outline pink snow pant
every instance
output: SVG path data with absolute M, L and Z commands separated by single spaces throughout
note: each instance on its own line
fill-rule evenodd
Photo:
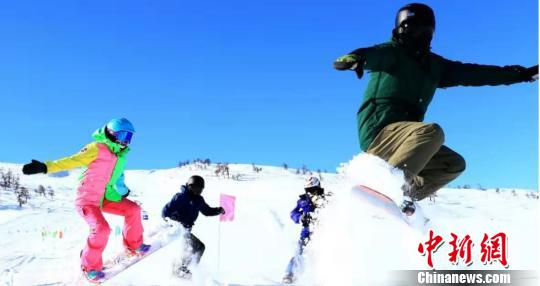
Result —
M 91 232 L 87 239 L 87 243 L 81 254 L 81 266 L 84 271 L 97 270 L 101 271 L 103 266 L 102 254 L 107 244 L 109 235 L 111 231 L 110 227 L 104 217 L 102 212 L 124 216 L 123 239 L 124 246 L 129 250 L 135 250 L 143 243 L 143 229 L 141 219 L 141 208 L 135 203 L 125 198 L 119 202 L 115 202 L 104 200 L 101 210 L 99 206 L 78 206 L 78 211 L 90 227 Z

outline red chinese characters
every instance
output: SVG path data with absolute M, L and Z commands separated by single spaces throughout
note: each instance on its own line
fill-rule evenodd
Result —
M 418 247 L 418 251 L 423 255 L 427 254 L 427 262 L 430 267 L 433 268 L 432 253 L 436 252 L 436 251 L 444 242 L 443 238 L 437 234 L 434 238 L 434 231 L 430 229 L 429 234 L 429 238 L 427 242 L 423 243 L 420 243 Z M 424 247 L 424 243 L 425 244 L 426 247 Z
M 505 233 L 501 232 L 489 238 L 485 233 L 481 245 L 481 254 L 482 252 L 481 260 L 484 264 L 491 263 L 498 260 L 503 267 L 508 267 L 507 254 L 507 249 L 506 251 L 507 243 L 507 237 Z
M 480 261 L 485 264 L 496 261 L 500 262 L 503 267 L 508 267 L 507 252 L 507 237 L 505 233 L 501 232 L 490 237 L 486 234 L 484 234 L 481 244 L 480 255 Z M 473 263 L 473 252 L 474 242 L 468 234 L 461 238 L 456 233 L 451 233 L 451 239 L 449 243 L 451 250 L 448 254 L 448 259 L 452 264 L 457 265 L 461 260 L 467 267 Z M 445 242 L 443 237 L 435 234 L 434 230 L 430 230 L 428 240 L 419 244 L 418 247 L 418 252 L 423 255 L 427 255 L 427 263 L 430 268 L 434 269 L 433 259 L 433 255 L 441 245 Z
M 470 237 L 470 235 L 466 235 L 460 242 L 457 235 L 451 232 L 452 240 L 450 243 L 453 249 L 448 255 L 449 257 L 449 261 L 453 264 L 458 264 L 458 257 L 464 260 L 466 266 L 472 264 L 472 249 L 473 243 Z

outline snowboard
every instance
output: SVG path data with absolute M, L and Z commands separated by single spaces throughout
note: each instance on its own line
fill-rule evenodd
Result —
M 395 218 L 413 228 L 426 233 L 430 225 L 430 219 L 425 216 L 420 206 L 414 202 L 416 209 L 413 215 L 409 216 L 405 215 L 398 206 L 402 202 L 397 202 L 388 195 L 368 187 L 361 185 L 352 186 L 352 193 L 354 197 L 374 207 L 375 210 L 383 215 Z
M 117 253 L 110 258 L 104 261 L 102 271 L 106 274 L 103 278 L 97 281 L 89 281 L 90 283 L 97 284 L 103 283 L 113 278 L 127 269 L 146 258 L 178 238 L 182 237 L 183 231 L 179 225 L 160 225 L 152 230 L 145 238 L 144 244 L 150 244 L 150 249 L 143 255 L 134 255 L 124 251 Z

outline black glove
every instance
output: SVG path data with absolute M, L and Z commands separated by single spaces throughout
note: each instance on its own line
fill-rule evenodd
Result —
M 122 195 L 122 198 L 125 198 L 129 196 L 130 192 L 129 188 L 127 192 L 125 193 L 127 194 Z
M 363 71 L 364 60 L 359 57 L 356 55 L 352 54 L 348 54 L 337 59 L 334 63 L 334 68 L 338 70 L 353 70 L 355 71 L 358 78 L 359 79 L 363 78 L 364 69 Z
M 35 160 L 32 160 L 32 162 L 24 165 L 22 169 L 23 174 L 28 175 L 42 173 L 47 173 L 47 166 L 43 163 L 39 161 Z
M 223 207 L 218 207 L 219 214 L 221 215 L 226 213 Z
M 344 70 L 351 70 L 355 68 L 355 65 L 357 65 L 357 63 L 355 60 L 354 62 L 348 61 L 337 61 L 335 62 L 334 63 L 334 68 L 341 71 Z
M 532 82 L 538 79 L 539 66 L 537 65 L 536 65 L 526 69 L 523 73 L 524 78 L 529 79 L 526 81 Z
M 520 82 L 532 82 L 537 80 L 533 77 L 538 75 L 538 65 L 528 68 L 518 65 L 512 65 L 508 66 L 504 66 L 504 69 L 509 70 L 518 74 L 518 75 Z

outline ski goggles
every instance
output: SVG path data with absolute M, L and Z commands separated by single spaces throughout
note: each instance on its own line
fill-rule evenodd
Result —
M 427 37 L 431 39 L 432 38 L 435 31 L 435 29 L 433 26 L 422 23 L 420 23 L 413 21 L 407 21 L 402 24 L 403 32 L 404 34 L 408 34 L 415 38 Z
M 133 132 L 127 131 L 116 131 L 118 132 L 114 132 L 113 134 L 117 142 L 122 145 L 126 146 L 130 144 L 133 134 Z
M 310 194 L 315 195 L 321 192 L 322 188 L 315 186 L 313 187 L 305 188 L 305 191 Z

